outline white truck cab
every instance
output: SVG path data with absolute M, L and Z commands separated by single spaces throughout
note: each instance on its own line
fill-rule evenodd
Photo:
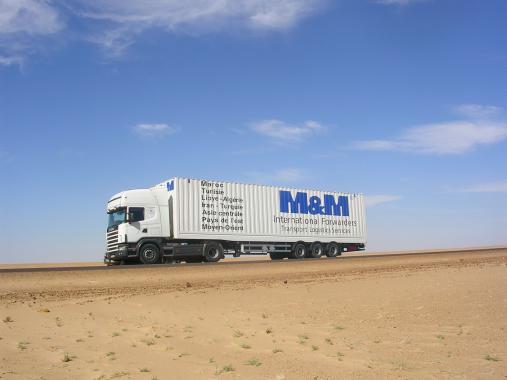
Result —
M 136 256 L 135 251 L 129 250 L 129 243 L 136 243 L 144 238 L 157 237 L 161 237 L 161 231 L 160 208 L 158 204 L 157 199 L 151 189 L 140 189 L 126 191 L 116 194 L 110 199 L 107 205 L 108 220 L 107 237 L 107 245 L 106 258 L 110 260 L 126 260 L 130 256 Z

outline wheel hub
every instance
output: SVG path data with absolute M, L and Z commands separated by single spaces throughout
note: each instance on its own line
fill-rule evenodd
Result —
M 155 252 L 153 250 L 149 249 L 147 250 L 145 250 L 144 254 L 146 258 L 146 259 L 151 260 L 153 260 L 155 257 Z

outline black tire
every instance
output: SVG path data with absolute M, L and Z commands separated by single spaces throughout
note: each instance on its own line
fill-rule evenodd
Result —
M 218 262 L 223 256 L 223 248 L 221 244 L 216 242 L 209 242 L 211 243 L 206 243 L 203 248 L 203 253 L 204 261 L 209 262 Z
M 318 242 L 315 242 L 310 245 L 309 253 L 308 251 L 308 253 L 309 257 L 314 258 L 321 258 L 324 252 L 322 244 Z
M 302 243 L 298 243 L 294 245 L 291 254 L 291 258 L 294 259 L 301 259 L 305 258 L 307 250 L 306 245 Z
M 154 244 L 152 244 L 148 243 L 148 244 L 143 245 L 140 250 L 139 255 L 140 261 L 144 264 L 155 264 L 159 262 L 160 260 L 160 251 L 158 247 Z
M 281 260 L 285 258 L 285 254 L 278 252 L 270 252 L 269 255 L 271 260 Z
M 339 245 L 336 243 L 332 242 L 328 244 L 326 248 L 326 256 L 330 258 L 333 258 L 341 255 L 341 249 Z

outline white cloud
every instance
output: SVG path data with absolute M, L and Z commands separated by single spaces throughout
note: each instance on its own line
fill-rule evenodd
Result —
M 128 47 L 134 43 L 134 36 L 138 34 L 141 30 L 140 29 L 121 27 L 102 31 L 98 34 L 87 36 L 84 38 L 89 42 L 100 45 L 109 56 L 114 57 L 118 57 L 122 55 Z
M 62 31 L 65 27 L 64 18 L 77 18 L 80 29 L 79 38 L 101 45 L 108 54 L 115 56 L 121 55 L 135 40 L 136 36 L 148 29 L 158 28 L 167 32 L 197 35 L 205 33 L 223 31 L 229 33 L 239 28 L 261 31 L 287 30 L 297 25 L 300 21 L 318 11 L 327 0 L 173 0 L 152 0 L 148 1 L 130 0 L 77 0 L 66 2 L 51 0 L 0 0 L 0 65 L 22 64 L 22 58 L 50 45 L 42 39 Z
M 0 162 L 4 162 L 9 160 L 13 157 L 9 154 L 9 152 L 3 149 L 0 149 Z
M 488 145 L 500 142 L 507 137 L 507 123 L 495 123 L 468 121 L 456 121 L 431 124 L 414 127 L 408 129 L 397 138 L 386 140 L 371 140 L 359 141 L 355 143 L 356 147 L 363 150 L 399 151 L 422 154 L 462 154 L 473 150 L 482 145 Z
M 277 170 L 272 176 L 273 178 L 282 182 L 295 182 L 300 181 L 306 178 L 305 174 L 300 170 L 299 169 L 291 168 L 287 168 L 289 169 L 285 169 Z
M 400 6 L 412 4 L 417 2 L 426 1 L 424 0 L 378 0 L 376 1 L 378 4 L 389 5 L 396 5 Z
M 54 34 L 60 31 L 64 26 L 58 11 L 50 1 L 42 0 L 2 0 L 0 3 L 0 64 L 5 66 L 17 64 L 21 65 L 23 61 L 23 56 L 30 53 L 37 48 L 37 42 L 40 38 Z
M 147 123 L 139 123 L 134 128 L 135 132 L 142 136 L 155 137 L 161 137 L 166 136 L 172 134 L 176 132 L 176 128 L 164 123 L 157 123 L 153 124 Z
M 401 196 L 393 195 L 369 195 L 365 196 L 365 206 L 368 207 L 372 207 L 383 203 L 392 202 L 401 199 Z
M 273 119 L 256 122 L 250 125 L 251 129 L 257 133 L 267 136 L 280 143 L 284 143 L 299 142 L 305 139 L 316 135 L 323 131 L 324 127 L 320 123 L 313 121 L 307 121 L 301 124 L 291 124 L 274 119 Z
M 211 0 L 154 0 L 147 2 L 143 2 L 136 0 L 99 0 L 91 1 L 79 0 L 73 10 L 80 16 L 103 24 L 104 31 L 92 37 L 92 41 L 101 44 L 117 53 L 132 43 L 136 35 L 149 28 L 159 28 L 172 33 L 198 34 L 212 31 L 229 30 L 235 27 L 243 27 L 255 30 L 285 30 L 294 26 L 303 19 L 319 9 L 325 0 Z M 118 42 L 120 46 L 113 46 L 113 42 Z
M 469 187 L 464 190 L 465 192 L 484 193 L 507 193 L 507 181 L 503 181 L 505 182 L 495 182 L 485 183 Z
M 18 56 L 0 56 L 0 65 L 8 66 L 13 65 L 21 65 L 23 61 L 22 57 Z
M 51 4 L 51 2 L 42 0 L 2 0 L 0 3 L 0 34 L 26 33 L 31 35 L 50 34 L 57 32 L 63 27 L 57 11 Z
M 264 29 L 285 29 L 294 25 L 303 18 L 321 7 L 323 0 L 220 0 L 187 0 L 183 2 L 179 0 L 154 0 L 147 2 L 141 2 L 137 0 L 131 0 L 85 1 L 81 0 L 82 6 L 78 11 L 82 16 L 98 20 L 106 20 L 121 24 L 132 24 L 162 27 L 169 31 L 182 30 L 189 28 L 203 28 L 210 29 L 229 25 L 236 22 L 255 28 Z
M 299 169 L 295 168 L 284 168 L 286 169 L 281 169 L 270 172 L 260 172 L 256 171 L 247 173 L 248 180 L 255 183 L 276 184 L 290 183 L 299 182 L 307 179 L 308 177 L 305 172 Z
M 501 111 L 500 107 L 490 105 L 468 104 L 462 104 L 454 107 L 453 109 L 455 113 L 474 119 L 478 119 L 487 118 L 498 115 Z

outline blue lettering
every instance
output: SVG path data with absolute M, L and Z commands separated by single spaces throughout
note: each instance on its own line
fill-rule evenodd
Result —
M 344 196 L 338 196 L 338 201 L 339 202 L 335 203 L 335 197 L 332 195 L 324 195 L 324 207 L 326 215 L 345 216 L 349 216 L 349 210 L 348 197 Z
M 285 213 L 297 213 L 308 214 L 307 195 L 308 194 L 299 192 L 296 195 L 294 200 L 290 191 L 280 191 L 280 212 Z M 289 209 L 289 204 L 290 206 L 290 212 Z
M 309 200 L 309 205 L 308 207 L 310 214 L 316 215 L 314 214 L 323 214 L 323 206 L 320 206 L 321 202 L 321 199 L 317 196 L 311 196 Z
M 338 196 L 337 202 L 335 202 L 335 196 L 328 194 L 324 195 L 324 206 L 320 197 L 316 196 L 308 197 L 307 193 L 301 192 L 297 192 L 294 199 L 291 192 L 282 190 L 279 192 L 280 202 L 280 212 L 285 213 L 294 213 L 320 215 L 349 216 L 349 205 L 347 196 Z

